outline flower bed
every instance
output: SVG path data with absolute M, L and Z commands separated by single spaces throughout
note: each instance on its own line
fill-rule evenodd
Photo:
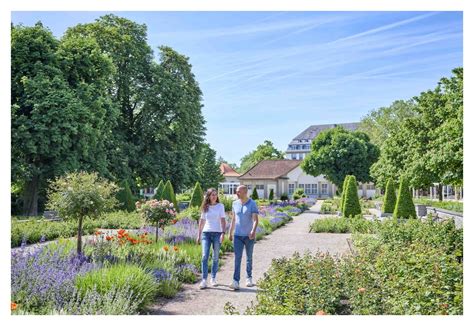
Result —
M 408 315 L 421 314 L 428 315 L 451 314 L 463 314 L 463 260 L 462 231 L 455 228 L 453 220 L 440 223 L 430 221 L 412 220 L 402 223 L 388 220 L 381 223 L 371 222 L 378 225 L 373 230 L 374 234 L 358 234 L 353 236 L 356 252 L 355 256 L 334 257 L 321 253 L 274 260 L 270 269 L 258 285 L 263 290 L 257 293 L 257 303 L 247 309 L 246 314 L 383 314 Z

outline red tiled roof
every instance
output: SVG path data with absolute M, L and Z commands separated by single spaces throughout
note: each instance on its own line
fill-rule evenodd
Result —
M 286 160 L 264 160 L 260 162 L 254 166 L 240 177 L 239 179 L 276 179 L 288 173 L 300 165 L 301 160 Z
M 220 170 L 223 176 L 234 177 L 232 176 L 238 177 L 241 175 L 237 172 L 227 164 L 225 163 L 221 163 L 220 168 Z

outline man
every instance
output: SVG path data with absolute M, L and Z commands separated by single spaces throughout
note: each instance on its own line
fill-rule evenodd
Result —
M 230 287 L 235 290 L 239 289 L 241 263 L 244 248 L 245 248 L 247 260 L 246 273 L 247 273 L 246 286 L 249 287 L 253 286 L 252 277 L 252 257 L 258 223 L 258 208 L 256 204 L 247 194 L 247 187 L 241 184 L 237 189 L 236 194 L 239 199 L 233 202 L 232 209 L 232 219 L 229 234 L 229 239 L 233 242 L 235 259 L 233 281 Z

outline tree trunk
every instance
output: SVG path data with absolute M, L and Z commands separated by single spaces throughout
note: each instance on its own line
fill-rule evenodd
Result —
M 438 197 L 439 201 L 443 201 L 443 186 L 442 184 L 438 184 Z
M 82 231 L 83 217 L 80 217 L 79 220 L 78 228 L 78 232 L 77 237 L 78 237 L 77 244 L 77 254 L 80 255 L 81 255 L 82 251 Z
M 27 182 L 23 195 L 24 202 L 23 205 L 23 215 L 28 216 L 34 216 L 38 215 L 38 205 L 39 183 L 39 176 L 35 176 Z

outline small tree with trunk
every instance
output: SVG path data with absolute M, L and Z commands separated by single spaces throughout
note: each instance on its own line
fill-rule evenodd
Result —
M 354 217 L 362 213 L 361 209 L 358 195 L 357 190 L 357 182 L 355 176 L 350 176 L 346 186 L 346 192 L 347 192 L 345 200 L 343 209 L 344 217 Z
M 384 201 L 382 211 L 384 213 L 393 213 L 395 209 L 396 201 L 397 197 L 396 199 L 395 187 L 392 179 L 390 178 L 387 182 L 385 192 Z
M 159 228 L 163 230 L 166 226 L 170 224 L 176 216 L 176 210 L 174 204 L 166 199 L 159 201 L 155 199 L 150 200 L 145 202 L 137 202 L 136 205 L 137 211 L 148 221 L 156 226 L 155 234 L 157 243 L 158 237 Z
M 402 177 L 400 183 L 397 200 L 393 216 L 395 219 L 402 218 L 415 218 L 417 217 L 415 208 L 411 194 L 408 185 L 408 181 Z
M 196 182 L 192 195 L 190 203 L 190 207 L 200 207 L 202 203 L 203 199 L 203 191 L 201 187 L 199 182 Z
M 117 205 L 117 201 L 115 197 L 118 187 L 113 183 L 105 179 L 99 177 L 97 173 L 77 172 L 73 172 L 52 181 L 48 193 L 48 199 L 47 208 L 58 212 L 60 216 L 66 219 L 74 219 L 78 221 L 77 244 L 77 252 L 80 256 L 82 252 L 82 233 L 83 221 L 85 217 L 95 218 L 105 212 L 110 211 Z

